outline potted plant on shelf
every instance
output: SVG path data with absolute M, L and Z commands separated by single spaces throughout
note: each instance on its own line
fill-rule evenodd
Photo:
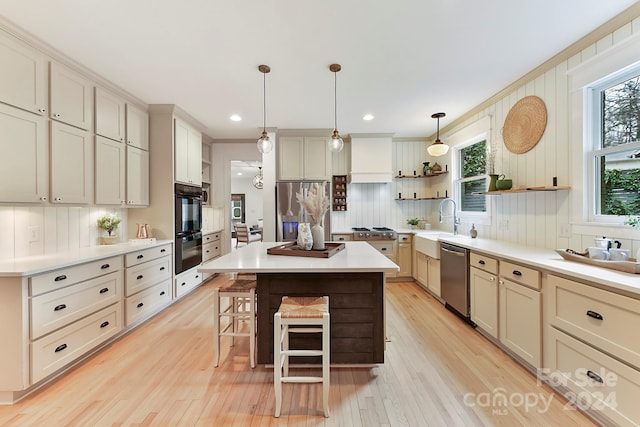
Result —
M 117 215 L 113 214 L 106 214 L 97 219 L 97 225 L 99 229 L 107 231 L 108 235 L 100 237 L 100 244 L 112 244 L 117 243 L 118 239 L 118 235 L 111 235 L 118 226 L 120 224 L 121 220 Z

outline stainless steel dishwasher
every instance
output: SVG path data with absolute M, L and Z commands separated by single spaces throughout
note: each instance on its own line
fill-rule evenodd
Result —
M 469 250 L 465 248 L 450 244 L 445 242 L 440 242 L 441 289 L 441 297 L 445 301 L 447 308 L 452 309 L 470 323 L 470 301 L 469 278 Z

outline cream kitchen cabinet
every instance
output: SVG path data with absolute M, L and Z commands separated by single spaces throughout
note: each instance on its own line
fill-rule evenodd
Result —
M 47 108 L 47 58 L 36 50 L 24 45 L 15 38 L 0 32 L 0 64 L 2 64 L 2 78 L 0 78 L 0 102 L 40 115 L 45 115 Z
M 126 134 L 125 111 L 125 100 L 113 93 L 99 87 L 95 87 L 95 133 L 97 134 L 117 141 L 124 142 Z
M 545 342 L 546 354 L 545 364 L 554 378 L 554 384 L 564 385 L 575 396 L 579 396 L 590 409 L 598 409 L 619 426 L 636 426 L 640 416 L 640 408 L 637 403 L 637 398 L 640 394 L 640 343 L 635 335 L 629 332 L 630 325 L 637 325 L 640 320 L 640 300 L 593 287 L 576 281 L 548 275 L 548 290 L 545 294 L 549 325 Z
M 125 203 L 125 181 L 127 176 L 125 168 L 125 144 L 97 135 L 95 139 L 95 203 L 109 205 L 121 205 Z
M 397 262 L 400 269 L 396 274 L 397 278 L 412 278 L 412 234 L 408 233 L 399 233 L 398 236 L 398 243 Z
M 202 261 L 204 263 L 221 255 L 221 231 L 216 231 L 212 232 L 203 233 L 203 238 Z M 211 273 L 202 273 L 202 281 L 207 280 L 214 275 Z
M 145 206 L 149 205 L 149 152 L 132 146 L 126 146 L 126 166 L 127 170 L 126 175 L 126 202 L 128 206 Z
M 353 233 L 345 233 L 343 234 L 332 234 L 332 241 L 336 241 L 340 242 L 345 241 L 352 241 L 353 239 Z
M 319 136 L 282 136 L 278 138 L 277 153 L 277 172 L 278 180 L 305 180 L 330 181 L 332 173 L 332 158 L 331 153 L 328 149 L 328 145 L 329 137 Z
M 184 296 L 190 292 L 201 284 L 203 280 L 202 273 L 198 272 L 196 267 L 179 274 L 175 277 L 174 298 L 178 299 Z
M 472 252 L 470 256 L 470 308 L 471 320 L 483 331 L 494 338 L 498 340 L 498 305 L 499 301 L 498 292 L 498 261 L 485 255 Z
M 127 145 L 148 151 L 149 149 L 149 117 L 147 112 L 131 104 L 126 104 L 126 141 Z
M 440 283 L 440 260 L 432 257 L 420 251 L 416 251 L 415 257 L 416 261 L 416 279 L 419 285 L 428 290 L 439 298 L 441 294 Z
M 50 62 L 50 118 L 85 130 L 91 130 L 92 122 L 92 106 L 91 97 L 92 85 L 91 81 L 82 75 L 58 63 Z
M 63 203 L 86 204 L 92 201 L 93 176 L 92 160 L 93 156 L 93 146 L 89 132 L 61 123 L 51 121 L 50 150 L 50 191 L 52 203 Z
M 156 313 L 171 302 L 172 255 L 171 243 L 153 248 L 143 249 L 128 253 L 125 257 L 126 272 L 125 277 L 125 322 L 128 327 Z
M 111 257 L 96 261 L 72 266 L 34 276 L 29 279 L 30 333 L 30 383 L 35 383 L 43 379 L 77 359 L 116 334 L 123 329 L 121 300 L 122 294 L 122 257 Z
M 2 152 L 3 164 L 0 170 L 0 181 L 6 185 L 0 185 L 0 202 L 16 202 L 35 203 L 47 201 L 48 197 L 47 136 L 46 121 L 43 117 L 6 105 L 0 104 L 0 151 Z
M 429 285 L 428 289 L 439 298 L 441 295 L 440 267 L 440 260 L 435 258 L 429 257 L 428 261 L 429 265 L 428 273 L 429 279 Z
M 531 268 L 501 260 L 499 264 L 499 339 L 502 344 L 523 360 L 535 368 L 540 368 L 542 364 L 542 334 L 541 291 L 540 272 Z
M 202 185 L 202 136 L 199 132 L 182 120 L 177 118 L 174 120 L 175 144 L 175 181 L 187 184 L 198 186 Z

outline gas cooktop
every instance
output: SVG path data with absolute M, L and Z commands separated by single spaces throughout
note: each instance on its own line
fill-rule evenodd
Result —
M 352 227 L 352 230 L 354 230 L 354 240 L 392 240 L 397 239 L 397 233 L 393 229 L 386 227 L 373 227 L 369 228 L 365 227 Z

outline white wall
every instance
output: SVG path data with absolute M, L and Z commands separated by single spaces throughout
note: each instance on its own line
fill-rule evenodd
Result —
M 245 194 L 245 223 L 250 226 L 258 224 L 258 219 L 263 219 L 263 196 L 264 190 L 255 188 L 252 181 L 253 177 L 258 173 L 257 167 L 255 174 L 250 176 L 244 176 L 240 177 L 236 176 L 231 176 L 231 193 L 234 194 L 236 193 Z

